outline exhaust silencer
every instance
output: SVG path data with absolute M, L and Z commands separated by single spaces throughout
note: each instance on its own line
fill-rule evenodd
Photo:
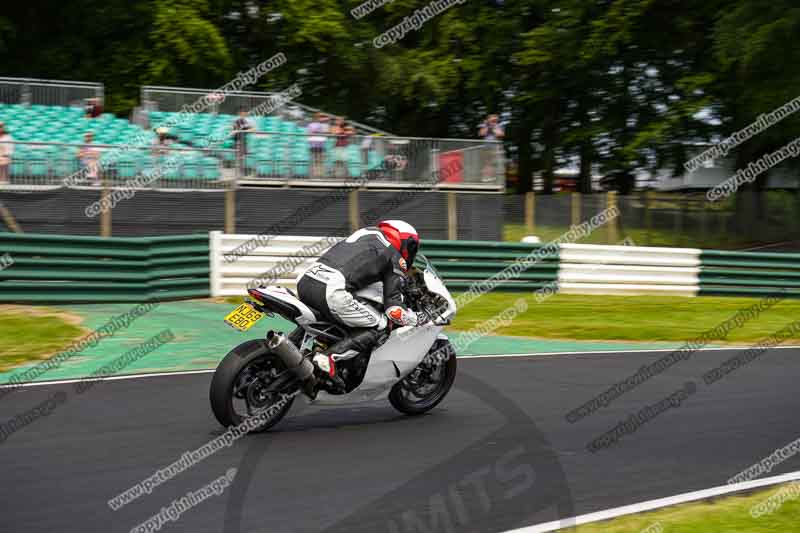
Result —
M 288 370 L 292 371 L 300 380 L 304 381 L 313 375 L 313 366 L 311 362 L 303 357 L 299 350 L 281 334 L 277 334 L 273 331 L 267 332 L 267 343 L 269 348 L 281 358 Z

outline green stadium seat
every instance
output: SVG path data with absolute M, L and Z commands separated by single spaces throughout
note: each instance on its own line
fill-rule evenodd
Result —
M 210 157 L 203 157 L 203 175 L 207 178 L 216 180 L 220 178 L 221 174 L 219 166 L 219 162 L 216 158 Z

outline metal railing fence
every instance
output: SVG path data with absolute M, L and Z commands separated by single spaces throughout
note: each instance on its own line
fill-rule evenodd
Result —
M 84 104 L 87 98 L 99 98 L 102 103 L 104 95 L 104 86 L 100 83 L 62 80 L 53 80 L 29 78 L 0 77 L 0 103 L 12 104 L 33 105 L 79 106 Z
M 216 148 L 208 149 L 154 144 L 146 146 L 117 145 L 94 143 L 87 144 L 27 141 L 1 141 L 0 146 L 0 160 L 0 190 L 29 190 L 68 187 L 122 187 L 138 189 L 187 189 L 191 190 L 226 189 L 233 187 L 237 180 L 237 166 L 225 162 L 235 160 L 233 150 Z

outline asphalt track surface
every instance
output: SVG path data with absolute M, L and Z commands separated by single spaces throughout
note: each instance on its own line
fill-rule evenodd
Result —
M 566 413 L 665 353 L 600 354 L 461 359 L 455 387 L 443 404 L 426 416 L 408 417 L 395 412 L 387 402 L 353 407 L 323 408 L 296 403 L 289 415 L 274 431 L 241 439 L 115 512 L 106 504 L 109 499 L 222 433 L 207 402 L 211 374 L 181 375 L 106 382 L 77 397 L 69 384 L 29 387 L 0 399 L 0 419 L 4 422 L 63 389 L 68 399 L 49 415 L 10 435 L 0 446 L 0 530 L 7 532 L 126 532 L 189 491 L 199 489 L 232 467 L 240 469 L 232 486 L 184 513 L 177 522 L 164 524 L 160 531 L 219 532 L 381 532 L 498 531 L 725 484 L 727 479 L 800 436 L 798 424 L 800 349 L 774 349 L 708 387 L 699 377 L 737 351 L 699 352 L 575 424 L 565 421 Z M 662 400 L 693 379 L 698 392 L 607 448 L 591 453 L 586 444 L 644 406 Z M 800 470 L 800 455 L 777 466 L 770 475 Z

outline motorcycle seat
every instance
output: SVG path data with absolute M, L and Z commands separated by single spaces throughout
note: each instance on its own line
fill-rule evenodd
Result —
M 279 314 L 288 320 L 293 321 L 301 325 L 317 323 L 325 320 L 324 316 L 318 311 L 302 302 L 293 292 L 286 288 L 277 286 L 269 286 L 250 289 L 248 292 L 251 296 L 263 304 L 263 306 L 269 310 Z

